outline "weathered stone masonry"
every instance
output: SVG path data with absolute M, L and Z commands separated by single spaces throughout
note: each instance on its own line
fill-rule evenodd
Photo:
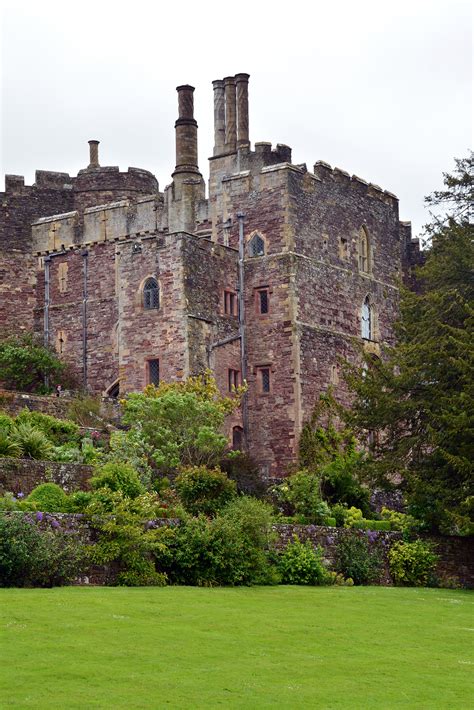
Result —
M 36 172 L 36 184 L 28 188 L 20 177 L 7 176 L 5 193 L 0 194 L 0 327 L 34 328 L 69 361 L 79 383 L 94 392 L 116 395 L 139 389 L 152 379 L 178 380 L 211 367 L 223 393 L 240 380 L 243 363 L 247 376 L 246 417 L 239 413 L 227 425 L 230 442 L 235 428 L 244 433 L 244 444 L 257 460 L 264 476 L 282 476 L 295 456 L 299 434 L 320 393 L 331 384 L 342 401 L 349 399 L 337 370 L 340 357 L 355 358 L 354 338 L 377 357 L 383 344 L 393 342 L 392 325 L 398 309 L 398 281 L 402 272 L 409 279 L 411 264 L 418 260 L 417 243 L 411 240 L 410 224 L 399 222 L 396 196 L 319 160 L 312 169 L 291 163 L 291 147 L 260 142 L 250 149 L 247 73 L 214 81 L 215 146 L 210 162 L 208 193 L 197 160 L 198 125 L 194 116 L 193 86 L 178 86 L 178 117 L 175 125 L 176 163 L 171 182 L 161 193 L 155 177 L 146 170 L 99 166 L 98 141 L 90 141 L 89 165 L 74 178 L 65 173 Z M 148 282 L 156 285 L 153 307 L 145 307 L 144 290 Z M 244 321 L 239 323 L 238 299 L 241 291 Z M 243 258 L 239 269 L 239 247 Z

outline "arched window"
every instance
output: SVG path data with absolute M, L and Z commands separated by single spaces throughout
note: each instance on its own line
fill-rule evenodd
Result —
M 242 450 L 243 446 L 243 428 L 239 426 L 234 426 L 232 430 L 232 450 Z
M 361 335 L 363 339 L 369 340 L 373 340 L 373 315 L 372 308 L 370 302 L 369 296 L 366 296 L 363 303 L 361 311 Z
M 370 269 L 370 246 L 368 233 L 365 227 L 362 227 L 359 234 L 358 257 L 359 261 L 358 265 L 359 271 L 365 273 L 369 273 Z
M 265 253 L 265 243 L 263 239 L 259 234 L 255 234 L 250 240 L 248 250 L 249 248 L 249 256 L 252 257 L 263 256 Z
M 154 309 L 158 309 L 160 304 L 159 303 L 159 287 L 156 279 L 151 277 L 146 280 L 143 289 L 143 306 L 145 310 Z

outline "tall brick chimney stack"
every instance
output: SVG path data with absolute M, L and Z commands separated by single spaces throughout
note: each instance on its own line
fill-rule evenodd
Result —
M 236 82 L 234 77 L 227 77 L 224 79 L 225 91 L 225 148 L 226 152 L 236 152 L 236 141 L 237 137 L 236 132 Z
M 180 173 L 195 173 L 200 175 L 198 166 L 197 123 L 194 117 L 194 106 L 193 97 L 194 87 L 187 85 L 177 86 L 179 116 L 175 123 L 176 143 L 176 165 L 173 176 Z
M 249 144 L 249 113 L 248 90 L 249 74 L 244 73 L 240 73 L 235 76 L 236 86 L 237 112 L 237 146 L 238 148 Z
M 98 156 L 98 147 L 100 142 L 97 140 L 88 140 L 89 145 L 90 161 L 88 168 L 99 168 L 100 166 Z
M 213 155 L 221 155 L 225 150 L 225 95 L 224 80 L 213 80 L 214 98 L 214 151 Z

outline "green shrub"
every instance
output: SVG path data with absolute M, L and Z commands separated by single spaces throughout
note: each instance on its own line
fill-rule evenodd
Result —
M 270 550 L 273 539 L 272 527 L 273 519 L 271 506 L 261 501 L 243 496 L 235 499 L 230 503 L 212 519 L 202 516 L 185 518 L 179 526 L 173 530 L 173 536 L 168 549 L 158 560 L 160 568 L 166 572 L 172 583 L 202 586 L 229 585 L 275 584 L 278 580 L 278 576 L 272 564 Z
M 336 527 L 337 523 L 336 518 L 334 517 L 328 517 L 324 519 L 323 524 L 324 525 L 330 527 Z
M 28 424 L 43 432 L 54 445 L 59 446 L 68 442 L 78 443 L 80 436 L 80 431 L 78 426 L 72 421 L 59 419 L 53 416 L 25 408 L 16 416 L 16 424 Z
M 116 431 L 111 434 L 109 444 L 109 450 L 106 456 L 107 461 L 121 462 L 125 462 L 131 465 L 137 472 L 141 482 L 148 491 L 152 488 L 152 476 L 153 472 L 150 464 L 150 460 L 153 450 L 151 446 L 146 442 L 142 433 L 139 429 L 133 428 L 127 431 Z
M 114 492 L 119 490 L 126 496 L 130 498 L 135 498 L 144 492 L 144 488 L 140 481 L 138 474 L 132 466 L 128 463 L 108 462 L 97 469 L 97 474 L 92 478 L 90 482 L 93 489 L 107 488 Z
M 14 494 L 10 492 L 6 492 L 3 496 L 0 497 L 0 511 L 14 511 L 21 510 L 21 501 L 16 498 Z
M 54 378 L 54 383 L 66 384 L 66 368 L 52 348 L 44 346 L 40 337 L 32 334 L 24 334 L 7 337 L 0 342 L 0 380 L 6 388 L 23 391 L 45 392 L 45 378 Z
M 364 521 L 362 510 L 352 506 L 345 512 L 344 517 L 344 527 L 348 528 L 353 527 L 359 524 L 363 527 L 363 519 Z
M 77 491 L 67 496 L 66 507 L 67 505 L 67 512 L 74 513 L 84 513 L 92 499 L 93 495 L 91 492 L 85 491 Z
M 236 495 L 236 483 L 232 481 L 219 468 L 209 469 L 204 466 L 192 466 L 182 470 L 176 480 L 176 488 L 179 496 L 186 510 L 193 515 L 203 514 L 208 515 L 214 515 Z
M 405 586 L 426 586 L 435 568 L 437 562 L 439 558 L 433 551 L 433 545 L 419 539 L 413 542 L 407 542 L 399 541 L 393 544 L 389 550 L 388 557 L 391 575 L 396 585 Z
M 0 514 L 0 587 L 49 587 L 69 583 L 83 571 L 85 564 L 85 549 L 78 539 L 59 530 L 40 529 L 31 518 L 20 513 L 7 516 Z
M 31 509 L 46 512 L 67 512 L 68 509 L 67 496 L 63 490 L 57 484 L 51 483 L 44 483 L 39 485 L 30 493 L 25 502 L 27 509 Z
M 283 553 L 279 556 L 278 563 L 278 569 L 281 575 L 281 584 L 309 585 L 322 585 L 328 583 L 329 579 L 323 563 L 323 554 L 321 546 L 315 551 L 309 541 L 301 542 L 297 535 L 293 535 L 293 541 L 288 543 Z
M 328 505 L 321 497 L 321 481 L 319 476 L 304 469 L 289 476 L 286 481 L 275 488 L 274 491 L 280 503 L 285 506 L 289 506 L 291 512 L 297 516 L 302 516 L 302 521 L 315 524 L 323 524 L 324 519 L 330 515 L 330 510 Z
M 382 519 L 389 522 L 392 530 L 399 531 L 406 533 L 416 532 L 420 525 L 418 521 L 410 515 L 383 507 L 381 511 L 381 515 Z
M 154 521 L 163 515 L 160 499 L 155 495 L 146 492 L 136 497 L 128 497 L 122 490 L 110 491 L 106 499 L 101 498 L 101 489 L 92 498 L 86 511 L 92 527 L 98 532 L 98 542 L 90 548 L 90 560 L 96 564 L 111 564 L 118 568 L 118 574 L 114 583 L 126 586 L 163 586 L 166 582 L 166 575 L 156 570 L 155 561 L 156 556 L 164 556 L 167 552 L 167 542 L 174 532 L 168 527 L 154 527 Z
M 370 515 L 369 490 L 359 483 L 360 471 L 366 460 L 366 454 L 350 448 L 336 454 L 334 459 L 321 468 L 321 486 L 323 497 L 331 504 L 343 504 L 349 507 L 354 506 L 361 509 L 365 515 Z
M 21 448 L 17 442 L 11 438 L 10 433 L 4 429 L 0 429 L 0 457 L 11 458 L 18 458 L 21 456 L 22 452 Z
M 46 435 L 40 430 L 28 423 L 20 423 L 14 427 L 10 435 L 11 439 L 19 448 L 21 452 L 21 457 L 42 460 L 51 460 L 53 453 L 53 447 Z
M 10 416 L 4 412 L 0 412 L 0 431 L 4 431 L 6 433 L 10 432 L 14 425 L 14 419 Z
M 343 537 L 337 545 L 335 557 L 335 567 L 337 571 L 343 574 L 345 578 L 352 578 L 356 585 L 368 584 L 377 580 L 382 567 L 382 561 L 380 553 L 370 545 L 366 538 L 349 534 Z

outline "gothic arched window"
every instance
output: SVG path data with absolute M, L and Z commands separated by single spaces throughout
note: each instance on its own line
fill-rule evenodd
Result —
M 366 296 L 363 303 L 361 311 L 361 335 L 363 339 L 369 340 L 373 340 L 373 317 L 372 308 L 370 302 L 369 296 Z
M 159 287 L 156 279 L 151 277 L 146 280 L 143 289 L 143 306 L 145 310 L 154 309 L 158 309 L 160 305 L 159 300 Z
M 256 234 L 250 239 L 248 248 L 249 250 L 249 256 L 252 257 L 263 256 L 265 253 L 265 243 L 263 238 L 258 234 Z
M 370 246 L 368 233 L 365 227 L 362 227 L 359 234 L 358 255 L 359 262 L 358 265 L 359 271 L 365 273 L 369 273 L 370 269 Z

